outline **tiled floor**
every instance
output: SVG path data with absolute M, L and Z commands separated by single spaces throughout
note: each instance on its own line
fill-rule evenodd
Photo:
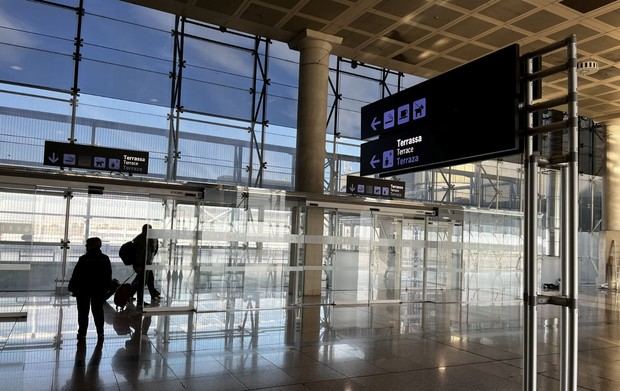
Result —
M 93 337 L 84 347 L 78 347 L 75 340 L 76 310 L 72 300 L 49 297 L 27 298 L 23 307 L 29 313 L 27 322 L 0 322 L 0 390 L 189 390 L 230 391 L 251 389 L 293 391 L 366 390 L 521 390 L 521 310 L 519 305 L 511 302 L 493 305 L 422 304 L 382 305 L 367 307 L 309 307 L 303 310 L 160 315 L 145 317 L 131 310 L 121 313 L 108 308 L 106 314 L 106 341 L 99 347 Z M 579 385 L 587 390 L 620 390 L 620 314 L 615 295 L 592 291 L 582 296 L 580 311 L 579 349 Z M 541 307 L 539 334 L 539 382 L 541 390 L 559 389 L 559 329 L 555 318 L 559 317 L 559 309 L 551 307 Z

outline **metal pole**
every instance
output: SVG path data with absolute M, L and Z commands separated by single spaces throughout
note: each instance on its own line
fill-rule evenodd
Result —
M 77 11 L 77 28 L 75 40 L 74 42 L 75 50 L 73 54 L 74 64 L 73 85 L 71 89 L 71 102 L 72 110 L 69 142 L 73 144 L 76 141 L 75 136 L 76 119 L 79 90 L 79 64 L 81 60 L 81 49 L 83 40 L 82 37 L 82 22 L 84 13 L 83 0 L 80 0 Z
M 69 227 L 70 211 L 71 199 L 74 197 L 70 188 L 65 191 L 64 196 L 66 200 L 65 216 L 64 227 L 64 238 L 61 240 L 63 253 L 62 251 L 61 279 L 61 283 L 64 285 L 66 275 L 67 259 L 67 254 L 69 247 L 70 240 L 69 239 Z
M 428 263 L 427 259 L 428 255 L 428 238 L 429 220 L 428 216 L 425 220 L 424 241 L 423 253 L 423 257 L 422 286 L 422 302 L 426 301 L 427 283 L 427 269 Z
M 267 103 L 268 87 L 270 84 L 270 80 L 268 76 L 269 66 L 269 49 L 271 42 L 270 40 L 265 40 L 264 64 L 264 68 L 262 96 L 262 116 L 261 120 L 262 124 L 261 131 L 260 158 L 260 162 L 261 166 L 259 172 L 259 178 L 258 187 L 263 187 L 263 173 L 266 164 L 264 160 L 264 148 L 266 135 L 266 131 L 268 126 L 267 119 Z
M 496 210 L 499 210 L 499 206 L 501 193 L 500 178 L 500 162 L 498 159 L 496 162 Z
M 538 286 L 537 279 L 537 209 L 538 180 L 537 182 L 538 159 L 537 154 L 533 154 L 529 157 L 528 172 L 528 227 L 527 238 L 528 254 L 526 259 L 528 271 L 526 284 L 527 288 L 527 322 L 526 327 L 528 339 L 526 340 L 528 357 L 527 359 L 525 383 L 527 391 L 535 391 L 537 387 L 537 290 Z
M 175 107 L 177 100 L 177 86 L 178 82 L 177 65 L 177 57 L 179 50 L 179 28 L 180 16 L 175 16 L 175 26 L 172 33 L 173 37 L 173 49 L 172 70 L 170 74 L 171 82 L 171 99 L 170 101 L 169 124 L 168 147 L 166 177 L 167 180 L 173 180 L 174 176 L 174 164 L 176 151 L 175 146 Z
M 595 203 L 594 194 L 594 186 L 595 186 L 593 173 L 589 175 L 591 175 L 589 180 L 590 184 L 590 223 L 589 227 L 591 228 L 589 230 L 592 234 L 594 231 L 594 201 Z
M 561 219 L 560 223 L 561 231 L 561 244 L 560 249 L 561 271 L 561 296 L 569 297 L 569 288 L 568 283 L 570 280 L 570 274 L 568 258 L 570 253 L 569 246 L 569 242 L 570 238 L 568 226 L 569 222 L 569 196 L 568 192 L 569 172 L 568 167 L 561 167 Z M 569 379 L 570 375 L 567 371 L 568 367 L 570 344 L 568 337 L 569 333 L 570 314 L 570 310 L 567 306 L 563 306 L 561 310 L 561 334 L 560 357 L 560 389 L 564 391 L 568 390 Z
M 577 305 L 578 293 L 578 128 L 577 105 L 577 74 L 576 70 L 577 60 L 576 37 L 573 33 L 568 49 L 568 57 L 570 64 L 568 76 L 568 89 L 570 100 L 568 104 L 568 114 L 570 125 L 569 136 L 570 156 L 568 168 L 568 210 L 568 280 L 564 283 L 568 284 L 568 297 L 571 304 L 569 310 L 571 315 L 568 327 L 568 341 L 569 349 L 565 371 L 567 375 L 567 390 L 577 390 L 577 365 L 578 309 Z
M 256 35 L 254 49 L 252 53 L 253 57 L 253 71 L 251 93 L 252 94 L 251 111 L 250 115 L 251 121 L 251 126 L 249 130 L 250 138 L 249 154 L 248 177 L 248 187 L 252 187 L 253 161 L 254 150 L 255 128 L 257 119 L 255 114 L 256 108 L 256 91 L 257 81 L 259 48 L 260 40 Z
M 198 293 L 197 286 L 198 288 L 200 280 L 199 263 L 199 254 L 202 237 L 202 233 L 200 227 L 200 222 L 202 202 L 198 201 L 194 205 L 194 216 L 196 220 L 194 238 L 192 242 L 192 272 L 194 276 L 192 291 L 190 298 L 190 306 L 193 310 L 197 310 Z M 188 326 L 192 326 L 189 323 Z M 188 344 L 189 346 L 189 339 Z
M 178 161 L 180 157 L 179 145 L 180 129 L 180 119 L 183 108 L 181 102 L 182 92 L 183 70 L 185 66 L 184 53 L 184 42 L 185 32 L 184 30 L 186 19 L 187 18 L 183 17 L 180 20 L 181 27 L 178 58 L 178 67 L 176 89 L 176 94 L 175 121 L 176 125 L 174 129 L 174 157 L 172 169 L 172 179 L 176 181 L 176 177 L 178 169 Z
M 340 90 L 340 75 L 341 57 L 337 57 L 336 69 L 334 99 L 334 105 L 335 107 L 334 112 L 333 135 L 332 161 L 331 184 L 332 185 L 330 191 L 333 194 L 337 193 L 339 188 L 337 183 L 339 170 L 337 156 L 337 141 L 339 137 L 339 112 Z
M 523 390 L 526 391 L 530 390 L 529 385 L 533 376 L 531 374 L 531 346 L 530 341 L 531 337 L 530 328 L 531 318 L 528 304 L 530 295 L 528 282 L 531 271 L 529 267 L 530 245 L 529 237 L 530 235 L 530 226 L 529 211 L 532 205 L 530 196 L 530 181 L 531 171 L 529 165 L 529 159 L 533 152 L 533 140 L 531 136 L 527 136 L 526 141 L 523 163 L 524 173 L 524 179 L 523 183 L 524 187 L 523 196 L 525 200 L 523 203 L 523 238 L 524 242 L 523 257 L 523 347 Z M 526 97 L 525 101 L 526 105 L 530 105 L 533 99 L 533 91 L 532 82 L 526 83 Z M 533 64 L 531 59 L 527 59 L 527 74 L 531 74 L 533 70 Z M 527 113 L 527 126 L 531 127 L 533 123 L 533 114 Z

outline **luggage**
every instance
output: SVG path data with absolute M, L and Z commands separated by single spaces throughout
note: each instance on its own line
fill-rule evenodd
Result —
M 121 284 L 120 283 L 118 279 L 112 279 L 112 281 L 110 287 L 106 292 L 104 298 L 106 300 L 108 300 L 116 291 Z
M 136 244 L 132 241 L 127 242 L 122 245 L 119 250 L 119 256 L 125 265 L 132 265 L 135 263 L 136 255 Z
M 114 302 L 118 311 L 118 309 L 122 309 L 126 306 L 133 295 L 133 289 L 130 283 L 124 283 L 119 286 L 114 295 Z
M 132 273 L 130 276 L 121 283 L 117 279 L 113 279 L 110 290 L 106 294 L 106 300 L 114 294 L 114 301 L 117 310 L 124 309 L 134 293 L 134 289 L 131 284 L 127 282 L 136 274 Z

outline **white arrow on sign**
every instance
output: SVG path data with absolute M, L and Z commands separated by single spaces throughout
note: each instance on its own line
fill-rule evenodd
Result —
M 371 158 L 370 163 L 373 169 L 377 168 L 374 166 L 381 161 L 378 159 L 376 159 L 376 155 L 373 155 L 372 160 Z
M 55 152 L 50 156 L 48 156 L 48 160 L 52 163 L 54 163 L 58 162 L 59 158 L 56 156 Z
M 349 188 L 349 189 L 351 192 L 355 192 L 356 187 L 354 187 L 356 186 L 352 184 Z
M 377 129 L 376 126 L 379 124 L 381 124 L 381 121 L 378 120 L 376 116 L 373 119 L 372 123 L 371 121 L 371 126 L 374 131 L 378 130 Z

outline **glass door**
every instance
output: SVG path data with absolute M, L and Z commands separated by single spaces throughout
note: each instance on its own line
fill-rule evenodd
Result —
M 401 300 L 405 302 L 410 302 L 423 301 L 424 271 L 425 266 L 424 261 L 426 254 L 426 232 L 427 218 L 404 218 L 402 225 L 401 267 Z
M 402 240 L 402 234 L 403 220 L 402 216 L 381 214 L 372 212 L 373 230 L 371 237 L 370 267 L 369 274 L 370 279 L 369 286 L 370 291 L 369 296 L 371 303 L 394 302 L 400 302 Z
M 368 211 L 353 211 L 331 210 L 324 213 L 333 215 L 328 220 L 334 227 L 324 231 L 332 237 L 331 244 L 325 247 L 324 251 L 327 265 L 331 267 L 330 272 L 327 273 L 327 301 L 336 304 L 367 304 L 369 300 L 371 275 L 370 271 L 371 253 L 371 242 L 374 226 L 372 214 Z
M 198 251 L 199 204 L 195 202 L 187 202 L 182 200 L 168 199 L 163 202 L 163 224 L 158 225 L 151 224 L 153 229 L 149 229 L 147 233 L 147 246 L 151 246 L 155 241 L 158 247 L 151 264 L 146 265 L 146 271 L 152 271 L 154 278 L 154 289 L 160 293 L 161 300 L 157 302 L 152 302 L 150 307 L 145 307 L 144 312 L 188 311 L 195 309 L 195 285 Z M 145 302 L 149 293 L 148 284 L 145 286 Z
M 456 302 L 460 300 L 462 281 L 462 222 L 433 218 L 427 220 L 426 233 L 426 259 L 423 277 L 425 283 L 423 287 L 423 300 L 434 302 Z

